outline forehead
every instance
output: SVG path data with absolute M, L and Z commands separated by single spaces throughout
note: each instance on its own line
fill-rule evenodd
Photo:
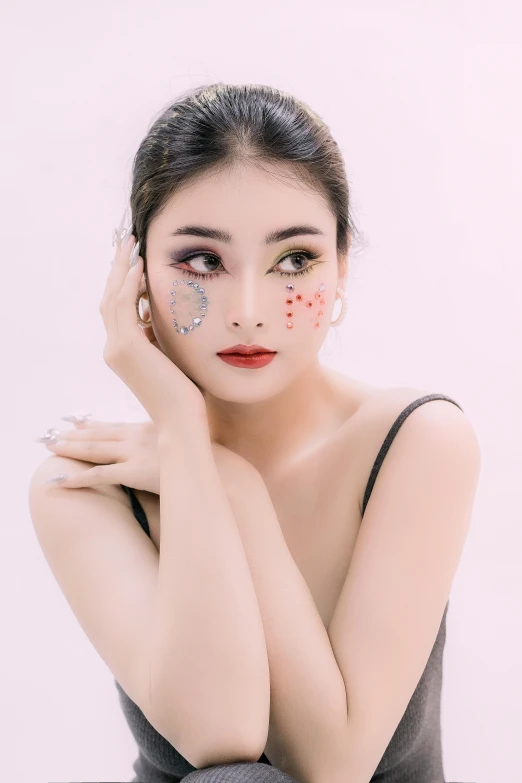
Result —
M 301 180 L 296 172 L 287 166 L 277 166 L 272 164 L 269 168 L 265 163 L 264 170 L 256 166 L 239 165 L 219 171 L 204 174 L 184 186 L 171 197 L 155 221 L 159 230 L 171 230 L 182 224 L 197 221 L 230 231 L 234 239 L 247 229 L 250 236 L 254 232 L 264 236 L 269 231 L 295 223 L 310 223 L 316 225 L 329 237 L 335 234 L 335 219 L 324 197 Z

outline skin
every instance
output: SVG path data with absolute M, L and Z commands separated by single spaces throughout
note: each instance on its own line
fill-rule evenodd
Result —
M 150 224 L 146 249 L 151 321 L 159 347 L 200 389 L 204 396 L 212 441 L 235 451 L 260 470 L 281 465 L 316 442 L 321 433 L 334 432 L 346 417 L 346 378 L 320 365 L 317 354 L 328 333 L 338 285 L 345 290 L 347 261 L 336 254 L 336 221 L 326 202 L 294 177 L 290 169 L 272 165 L 264 170 L 248 165 L 237 166 L 217 174 L 208 174 L 177 192 Z M 273 361 L 264 368 L 248 369 L 229 366 L 218 357 L 216 352 L 240 343 L 254 343 L 278 352 Z M 195 224 L 228 231 L 232 236 L 232 243 L 192 236 L 168 236 L 178 227 Z M 324 236 L 300 235 L 267 246 L 263 239 L 270 231 L 308 223 L 324 232 Z M 190 279 L 204 289 L 208 307 L 200 325 L 186 335 L 176 333 L 172 320 L 176 318 L 179 326 L 191 324 L 191 317 L 197 315 L 202 296 L 187 285 Z M 187 255 L 196 251 L 214 254 L 176 263 L 170 254 Z M 319 258 L 309 260 L 300 254 L 287 257 L 290 250 L 319 252 Z M 280 271 L 295 272 L 312 265 L 311 273 L 299 276 L 281 276 Z M 204 280 L 181 272 L 181 268 L 191 271 L 218 275 Z M 314 296 L 323 283 L 322 300 Z M 296 286 L 292 293 L 286 290 L 287 283 Z M 144 301 L 143 318 L 150 318 Z

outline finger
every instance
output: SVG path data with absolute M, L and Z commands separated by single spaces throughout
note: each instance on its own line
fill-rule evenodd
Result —
M 91 419 L 83 422 L 72 421 L 76 428 L 72 430 L 61 430 L 56 433 L 59 440 L 63 439 L 98 440 L 104 441 L 123 440 L 126 436 L 126 423 L 105 422 Z M 66 416 L 61 418 L 69 420 Z
M 91 487 L 101 485 L 119 485 L 121 482 L 121 469 L 119 466 L 107 465 L 97 465 L 92 468 L 87 470 L 82 470 L 76 473 L 66 475 L 62 473 L 42 483 L 50 488 L 55 486 L 61 488 L 78 488 Z M 65 475 L 61 480 L 55 480 Z
M 115 323 L 117 330 L 118 338 L 129 344 L 139 333 L 141 341 L 142 331 L 137 322 L 136 307 L 136 299 L 140 284 L 143 265 L 143 259 L 138 254 L 135 265 L 127 268 L 126 275 L 116 300 L 115 313 L 116 318 Z
M 60 440 L 55 443 L 45 443 L 46 447 L 54 454 L 61 456 L 77 459 L 88 462 L 106 465 L 122 462 L 127 459 L 115 441 L 101 441 L 64 439 Z
M 120 291 L 129 267 L 129 257 L 135 242 L 135 237 L 131 234 L 122 243 L 118 241 L 114 262 L 108 275 L 105 288 L 99 308 L 102 315 L 107 333 L 115 324 L 115 317 L 114 313 L 115 301 Z
M 124 240 L 118 240 L 115 253 L 114 260 L 108 275 L 104 292 L 100 306 L 100 310 L 105 306 L 119 290 L 123 281 L 124 275 L 126 268 L 125 260 L 127 260 L 127 265 L 129 255 L 135 242 L 135 238 L 133 234 L 129 233 Z

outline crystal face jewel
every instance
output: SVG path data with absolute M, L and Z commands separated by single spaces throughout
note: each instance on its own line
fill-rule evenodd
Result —
M 201 295 L 201 302 L 199 306 L 202 311 L 197 314 L 201 317 L 192 317 L 192 323 L 187 326 L 179 326 L 177 318 L 173 318 L 172 322 L 177 333 L 185 335 L 194 330 L 195 327 L 199 327 L 202 323 L 202 318 L 206 316 L 203 311 L 207 309 L 207 297 L 203 296 L 204 292 L 204 288 L 200 287 L 196 282 L 190 280 L 186 283 L 184 280 L 180 281 L 175 280 L 172 284 L 173 286 L 182 285 L 186 285 Z M 171 305 L 176 305 L 175 290 L 170 291 L 173 298 L 170 302 Z M 171 308 L 170 312 L 175 315 L 175 310 Z

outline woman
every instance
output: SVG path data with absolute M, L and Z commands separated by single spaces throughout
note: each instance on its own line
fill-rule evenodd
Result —
M 271 87 L 216 84 L 189 91 L 159 116 L 138 148 L 133 167 L 130 234 L 116 233 L 116 253 L 100 308 L 108 334 L 104 360 L 122 378 L 150 414 L 152 430 L 140 429 L 142 449 L 135 460 L 117 458 L 117 445 L 127 436 L 101 423 L 85 422 L 36 470 L 31 489 L 32 516 L 43 551 L 78 620 L 115 677 L 121 704 L 139 748 L 134 783 L 204 783 L 217 780 L 317 783 L 410 783 L 444 783 L 440 723 L 442 663 L 449 593 L 467 535 L 480 468 L 480 452 L 473 428 L 457 402 L 444 395 L 407 388 L 380 389 L 321 366 L 317 355 L 329 329 L 344 319 L 349 248 L 355 235 L 343 158 L 325 123 L 303 103 Z M 52 479 L 57 468 L 72 475 L 59 485 Z M 343 306 L 336 320 L 331 317 L 337 298 Z M 235 352 L 258 350 L 250 360 Z M 149 312 L 139 312 L 145 294 Z

